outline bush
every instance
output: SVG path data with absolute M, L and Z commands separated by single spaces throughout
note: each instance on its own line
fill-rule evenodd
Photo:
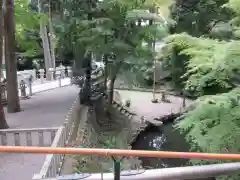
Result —
M 182 133 L 186 134 L 186 140 L 191 143 L 192 150 L 197 151 L 207 152 L 214 153 L 236 153 L 240 152 L 240 144 L 236 142 L 238 142 L 240 138 L 240 88 L 236 88 L 230 92 L 218 95 L 212 96 L 206 96 L 199 98 L 196 102 L 196 106 L 191 110 L 187 112 L 180 117 L 181 120 L 177 121 L 175 127 L 179 129 Z M 194 164 L 199 164 L 218 163 L 223 161 L 193 160 L 191 162 Z M 230 176 L 232 177 L 225 176 L 217 179 L 232 180 L 240 180 L 240 175 L 235 176 Z

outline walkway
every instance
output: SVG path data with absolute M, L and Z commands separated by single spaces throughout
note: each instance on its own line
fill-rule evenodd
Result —
M 23 100 L 21 102 L 22 111 L 18 113 L 12 114 L 5 114 L 10 128 L 23 128 L 42 127 L 46 127 L 59 126 L 63 123 L 68 110 L 71 106 L 75 99 L 79 90 L 76 86 L 68 86 L 66 87 L 59 88 L 52 90 L 46 91 L 39 93 L 34 94 L 36 95 L 31 96 L 31 99 Z M 15 180 L 13 179 L 31 180 L 33 175 L 33 174 L 39 172 L 40 169 L 44 161 L 45 155 L 23 154 L 16 154 L 12 153 L 6 154 L 0 153 L 0 180 Z
M 135 112 L 140 116 L 144 116 L 148 119 L 152 119 L 156 117 L 163 116 L 168 114 L 175 113 L 179 112 L 181 107 L 182 107 L 182 98 L 174 96 L 166 95 L 166 97 L 172 102 L 170 103 L 153 103 L 151 102 L 152 98 L 152 93 L 150 92 L 127 91 L 125 91 L 127 90 L 118 90 L 120 94 L 122 99 L 127 100 L 131 100 L 131 109 Z M 156 98 L 161 99 L 161 94 L 157 92 L 156 97 Z M 186 101 L 186 105 L 190 104 L 189 100 L 187 103 Z

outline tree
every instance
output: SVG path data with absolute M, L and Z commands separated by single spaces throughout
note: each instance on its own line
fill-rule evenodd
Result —
M 219 41 L 206 38 L 198 38 L 190 36 L 186 34 L 178 34 L 167 37 L 166 41 L 168 45 L 177 49 L 180 55 L 187 57 L 184 62 L 184 67 L 185 71 L 181 75 L 185 85 L 185 90 L 186 90 L 192 93 L 196 96 L 209 95 L 219 93 L 227 92 L 237 86 L 234 80 L 238 77 L 239 65 L 238 57 L 240 57 L 239 49 L 240 47 L 240 41 Z M 169 61 L 176 61 L 174 59 Z M 169 49 L 171 53 L 171 48 L 169 48 Z
M 230 20 L 230 25 L 234 26 L 233 27 L 233 34 L 234 38 L 239 39 L 240 39 L 240 2 L 236 0 L 229 0 L 229 2 L 223 7 L 230 9 L 234 14 L 234 15 L 231 21 Z
M 1 80 L 2 70 L 3 53 L 3 39 L 4 35 L 3 26 L 3 0 L 0 0 L 0 78 Z M 8 125 L 6 121 L 3 107 L 2 100 L 2 83 L 0 79 L 0 89 L 1 87 L 0 92 L 0 129 L 3 129 L 8 128 Z
M 14 15 L 15 23 L 16 29 L 15 27 L 16 46 L 17 50 L 18 50 L 25 56 L 35 56 L 41 54 L 42 51 L 41 46 L 38 42 L 40 38 L 38 34 L 39 34 L 39 27 L 40 19 L 42 15 L 35 12 L 30 9 L 28 0 L 14 0 Z
M 175 126 L 175 127 L 180 129 L 185 136 L 187 141 L 191 144 L 192 150 L 196 151 L 207 152 L 232 153 L 239 152 L 240 148 L 236 143 L 240 137 L 240 127 L 239 120 L 240 100 L 239 77 L 240 66 L 239 61 L 240 55 L 239 51 L 240 45 L 240 41 L 235 40 L 227 41 L 222 41 L 206 38 L 199 38 L 193 37 L 185 33 L 172 35 L 166 38 L 167 47 L 172 53 L 171 48 L 176 48 L 180 54 L 185 56 L 184 66 L 185 70 L 182 76 L 182 80 L 185 86 L 183 91 L 188 91 L 198 97 L 193 108 L 189 109 L 180 117 Z M 237 176 L 226 176 L 218 178 L 217 179 L 239 180 L 239 175 Z M 212 161 L 202 160 L 197 161 L 195 160 L 191 163 L 198 164 L 205 164 L 212 163 Z
M 208 35 L 211 30 L 217 23 L 222 22 L 227 22 L 230 18 L 232 14 L 227 8 L 222 8 L 221 6 L 228 2 L 228 0 L 183 0 L 185 1 L 180 0 L 176 0 L 173 4 L 171 8 L 171 16 L 176 22 L 176 24 L 174 28 L 174 32 L 177 33 L 186 32 L 194 36 Z
M 191 145 L 193 151 L 197 151 L 215 153 L 237 153 L 240 151 L 240 147 L 239 143 L 237 143 L 240 137 L 240 126 L 239 121 L 240 113 L 240 89 L 237 88 L 229 92 L 217 95 L 210 96 L 206 96 L 199 98 L 196 102 L 196 107 L 189 111 L 185 113 L 177 123 L 175 127 L 181 130 L 181 132 L 185 134 L 186 139 Z M 239 180 L 240 176 L 239 174 L 237 175 L 217 177 L 216 180 Z M 213 160 L 190 160 L 194 164 L 208 164 L 213 163 Z M 215 163 L 223 163 L 223 161 L 215 161 Z
M 186 139 L 191 145 L 193 151 L 220 153 L 235 153 L 240 151 L 240 146 L 236 143 L 240 137 L 240 126 L 239 122 L 240 98 L 239 79 L 240 66 L 239 62 L 240 54 L 239 52 L 240 44 L 238 33 L 240 25 L 240 4 L 238 0 L 231 0 L 226 4 L 227 1 L 220 0 L 206 1 L 177 1 L 176 2 L 174 18 L 177 22 L 176 27 L 172 32 L 185 32 L 180 34 L 173 34 L 165 39 L 166 45 L 163 52 L 164 62 L 172 74 L 173 80 L 177 77 L 181 77 L 182 88 L 181 91 L 188 92 L 197 99 L 193 105 L 186 109 L 182 116 L 180 116 L 176 122 L 175 127 L 179 129 L 185 135 Z M 225 176 L 215 178 L 218 180 L 238 180 L 240 176 Z M 194 164 L 208 164 L 214 162 L 207 160 L 190 160 Z M 191 29 L 191 22 L 195 22 L 194 26 Z M 190 12 L 196 16 L 189 16 Z M 222 161 L 214 161 L 218 163 L 222 163 Z
M 18 93 L 17 74 L 17 63 L 15 55 L 15 35 L 14 14 L 14 5 L 13 0 L 6 0 L 6 12 L 4 17 L 5 37 L 5 48 L 6 68 L 7 88 L 7 96 L 8 108 L 8 112 L 11 113 L 19 112 L 21 109 L 20 110 L 20 105 Z
M 153 34 L 157 34 L 158 30 L 155 24 L 147 27 L 137 25 L 136 22 L 140 20 L 149 20 L 162 21 L 161 17 L 140 9 L 145 7 L 141 1 L 132 2 L 126 1 L 113 1 L 104 0 L 103 2 L 94 2 L 96 3 L 93 8 L 89 8 L 88 3 L 84 1 L 80 3 L 75 1 L 66 2 L 67 5 L 63 5 L 64 9 L 67 14 L 63 16 L 65 21 L 68 20 L 66 27 L 67 33 L 71 29 L 70 37 L 74 44 L 73 49 L 77 49 L 78 53 L 80 48 L 83 48 L 86 56 L 89 53 L 106 55 L 104 57 L 106 66 L 108 79 L 110 83 L 109 94 L 109 104 L 111 104 L 113 96 L 113 88 L 115 80 L 123 65 L 129 62 L 129 60 L 140 59 L 144 57 L 152 57 L 152 50 L 142 45 L 143 42 L 148 42 L 153 40 Z M 81 6 L 81 12 L 77 7 Z M 91 14 L 91 18 L 87 18 L 89 14 Z M 90 62 L 87 59 L 86 62 Z

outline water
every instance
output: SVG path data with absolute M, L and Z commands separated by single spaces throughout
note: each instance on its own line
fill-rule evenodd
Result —
M 159 127 L 150 126 L 144 131 L 140 133 L 136 140 L 132 145 L 132 149 L 137 150 L 149 150 L 160 151 L 164 150 L 169 151 L 189 151 L 190 147 L 188 143 L 185 141 L 184 136 L 180 134 L 181 133 L 176 130 L 174 130 L 171 123 L 170 123 L 163 126 Z M 143 158 L 139 158 L 142 162 L 143 167 L 147 169 L 158 168 L 168 167 L 172 167 L 187 166 L 189 161 L 190 160 L 184 159 L 176 159 L 168 158 L 164 159 L 158 158 L 151 158 L 145 157 Z
M 160 127 L 155 127 L 153 126 L 149 127 L 144 131 L 140 133 L 136 140 L 132 145 L 132 149 L 137 150 L 144 150 L 165 151 L 169 151 L 188 152 L 190 148 L 190 146 L 185 140 L 183 135 L 172 127 L 172 123 L 168 123 Z M 164 158 L 165 159 L 158 158 L 154 158 L 142 157 L 144 158 L 139 158 L 142 162 L 142 164 L 143 168 L 148 169 L 164 168 L 171 167 L 189 166 L 192 164 L 190 164 L 188 159 L 184 159 Z M 215 178 L 210 177 L 208 178 L 202 178 L 198 180 L 215 180 Z

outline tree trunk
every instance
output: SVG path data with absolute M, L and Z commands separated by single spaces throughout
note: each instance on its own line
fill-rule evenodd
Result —
M 2 102 L 2 95 L 1 80 L 2 70 L 3 54 L 3 39 L 4 35 L 3 26 L 3 0 L 0 0 L 0 129 L 4 129 L 8 128 L 8 125 L 6 121 L 3 107 Z
M 51 1 L 49 0 L 49 32 L 50 36 L 49 41 L 51 52 L 52 68 L 56 69 L 54 68 L 56 68 L 55 65 L 56 67 L 55 62 L 56 64 L 55 60 L 56 62 L 55 53 L 54 41 L 53 43 L 54 39 L 54 32 L 51 13 L 51 8 L 50 4 L 51 6 Z
M 108 54 L 106 53 L 103 54 L 104 68 L 104 84 L 105 92 L 107 92 L 107 86 L 108 72 Z M 108 41 L 108 37 L 109 36 L 105 35 L 104 40 L 105 45 L 107 45 Z
M 90 52 L 88 51 L 85 57 L 87 59 L 85 59 L 86 64 L 85 75 L 86 79 L 85 84 L 85 93 L 84 93 L 86 96 L 86 102 L 89 106 L 90 105 L 91 99 L 91 81 L 92 65 L 92 52 Z M 89 10 L 87 18 L 88 20 L 92 20 L 92 13 L 89 11 L 92 11 L 93 5 L 92 3 L 87 4 L 89 5 Z M 93 26 L 92 24 L 90 28 L 94 27 Z
M 42 44 L 44 53 L 44 62 L 46 70 L 46 75 L 48 75 L 47 71 L 48 73 L 49 68 L 52 68 L 51 58 L 51 54 L 50 50 L 49 41 L 48 37 L 47 28 L 45 24 L 44 20 L 41 20 L 40 25 L 40 35 L 42 40 Z M 48 77 L 47 78 L 48 80 Z
M 87 55 L 86 54 L 86 58 L 87 64 L 85 74 L 86 74 L 85 93 L 84 93 L 86 96 L 86 101 L 89 105 L 90 102 L 91 96 L 91 81 L 92 65 L 91 67 L 92 63 L 92 56 L 90 55 L 92 55 L 89 51 Z
M 111 105 L 113 101 L 114 95 L 114 85 L 116 78 L 116 76 L 115 76 L 111 78 L 109 83 L 108 98 L 108 104 Z
M 102 55 L 104 56 L 103 60 L 104 58 L 104 86 L 106 92 L 107 90 L 107 86 L 108 72 L 108 58 L 107 54 Z
M 47 28 L 46 23 L 44 19 L 41 19 L 40 24 L 40 36 L 42 40 L 42 44 L 44 53 L 44 62 L 46 70 L 46 79 L 50 80 L 51 78 L 50 74 L 47 72 L 50 70 L 48 69 L 53 67 L 51 59 L 51 54 L 49 41 Z M 40 0 L 38 0 L 38 12 L 41 13 L 42 11 L 42 4 Z
M 7 88 L 7 94 L 8 112 L 11 113 L 19 112 L 20 110 L 20 105 L 18 93 L 17 74 L 17 63 L 15 55 L 15 35 L 14 14 L 14 5 L 13 0 L 6 0 L 6 10 L 4 22 L 5 32 L 5 56 L 6 68 Z
M 6 120 L 4 110 L 2 103 L 2 93 L 1 91 L 0 93 L 0 129 L 5 129 L 9 128 L 9 127 Z M 0 81 L 0 85 L 1 87 L 1 83 Z M 2 91 L 2 89 L 0 90 Z

